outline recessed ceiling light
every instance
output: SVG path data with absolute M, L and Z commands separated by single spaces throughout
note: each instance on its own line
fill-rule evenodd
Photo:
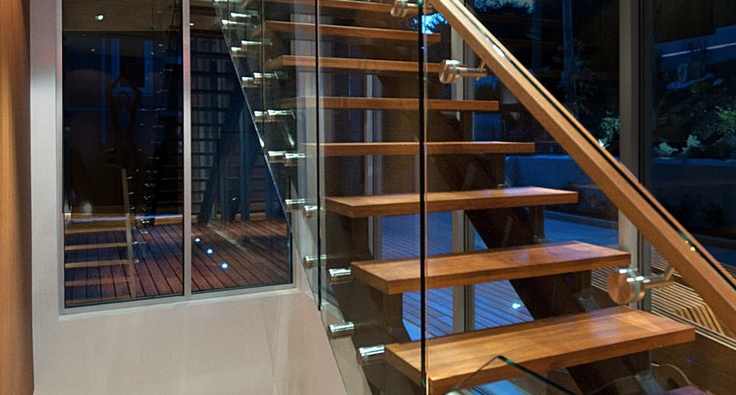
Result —
M 104 20 L 105 16 L 104 14 L 97 14 L 95 17 L 95 18 L 97 21 L 101 21 Z

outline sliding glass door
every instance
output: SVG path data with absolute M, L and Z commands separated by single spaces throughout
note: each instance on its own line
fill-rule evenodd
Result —
M 206 291 L 291 283 L 285 223 L 242 90 L 224 38 L 217 2 L 183 3 L 179 0 L 143 0 L 121 4 L 84 0 L 63 1 L 63 190 L 64 234 L 63 286 L 66 307 L 172 296 L 186 296 Z

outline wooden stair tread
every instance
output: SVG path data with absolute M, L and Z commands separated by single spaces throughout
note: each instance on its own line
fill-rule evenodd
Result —
M 73 234 L 83 234 L 103 232 L 121 232 L 125 231 L 125 225 L 122 221 L 121 223 L 109 222 L 111 223 L 97 224 L 93 224 L 82 225 L 76 224 L 74 225 L 68 224 L 63 232 L 68 235 Z
M 77 251 L 90 250 L 97 249 L 116 248 L 120 248 L 127 247 L 127 242 L 111 242 L 109 243 L 94 243 L 88 244 L 66 245 L 64 250 L 68 252 Z
M 427 285 L 428 289 L 468 285 L 494 281 L 533 277 L 587 270 L 601 267 L 622 266 L 629 266 L 630 253 L 580 242 L 568 242 L 506 249 L 434 256 L 428 259 L 426 270 Z M 386 261 L 375 260 L 352 263 L 352 273 L 355 278 L 387 294 L 397 294 L 420 290 L 421 283 L 418 258 Z
M 75 213 L 75 214 L 65 214 L 65 234 L 80 234 L 96 232 L 121 231 L 125 230 L 126 224 L 128 217 L 132 223 L 136 220 L 133 215 L 129 215 L 118 213 L 103 213 L 85 214 Z
M 417 111 L 419 106 L 419 99 L 415 98 L 372 98 L 350 97 L 320 97 L 320 107 L 324 109 L 350 109 L 373 110 L 404 110 Z M 472 100 L 453 100 L 431 99 L 426 101 L 427 105 L 427 110 L 450 111 L 467 111 L 490 112 L 498 111 L 499 105 L 497 101 Z M 317 103 L 315 97 L 298 97 L 294 98 L 283 99 L 281 103 L 282 109 L 315 108 Z
M 133 263 L 127 259 L 114 259 L 112 260 L 86 261 L 80 262 L 68 262 L 63 266 L 67 269 L 79 268 L 94 267 L 112 266 L 119 265 L 128 265 Z
M 91 286 L 101 285 L 99 286 L 107 285 L 124 284 L 129 283 L 135 281 L 135 278 L 131 277 L 104 277 L 106 278 L 90 279 L 70 280 L 64 282 L 65 287 Z
M 99 304 L 111 302 L 118 302 L 124 300 L 132 299 L 135 298 L 128 293 L 124 298 L 120 295 L 105 297 L 95 297 L 79 299 L 67 300 L 65 302 L 65 306 L 69 307 L 72 306 L 78 306 L 88 304 Z
M 418 38 L 418 33 L 413 31 L 365 27 L 333 25 L 323 24 L 319 26 L 319 33 L 322 37 L 329 36 L 338 36 L 342 38 L 349 38 L 365 40 L 380 40 L 382 45 L 388 45 L 392 42 L 405 42 L 415 44 Z M 261 37 L 262 32 L 278 32 L 298 35 L 300 39 L 313 39 L 315 34 L 315 28 L 314 24 L 297 22 L 265 21 L 262 25 L 257 26 L 253 31 L 252 36 L 256 38 Z M 441 34 L 425 34 L 427 43 L 438 43 L 441 39 Z
M 430 394 L 443 394 L 451 390 L 453 386 L 467 379 L 462 387 L 466 388 L 519 376 L 521 372 L 498 359 L 484 366 L 494 356 L 501 355 L 526 368 L 536 372 L 545 372 L 559 368 L 577 365 L 672 345 L 693 341 L 695 336 L 694 328 L 659 316 L 626 307 L 614 307 L 597 311 L 543 319 L 531 322 L 436 338 L 427 340 L 428 382 Z M 386 361 L 415 382 L 421 383 L 421 342 L 386 345 Z M 478 374 L 468 377 L 479 369 Z
M 416 73 L 418 70 L 418 62 L 389 60 L 371 59 L 359 59 L 326 57 L 320 57 L 320 70 L 331 69 L 337 69 L 367 72 L 411 72 Z M 282 55 L 267 62 L 265 66 L 266 70 L 271 71 L 287 67 L 297 67 L 311 69 L 315 68 L 315 58 L 311 56 Z M 439 63 L 428 63 L 425 70 L 430 73 L 438 73 L 442 67 Z
M 468 141 L 454 142 L 430 142 L 426 144 L 427 155 L 446 154 L 529 154 L 534 153 L 534 143 L 529 143 L 474 141 Z M 325 143 L 320 145 L 321 149 L 320 153 L 325 157 L 342 156 L 392 155 L 418 155 L 419 146 L 418 142 L 375 142 L 373 143 Z M 305 144 L 306 150 L 313 153 L 315 149 L 315 144 Z
M 578 196 L 576 192 L 558 190 L 536 187 L 516 187 L 512 188 L 443 192 L 431 192 L 427 194 L 426 210 L 432 212 L 518 207 L 576 203 Z M 415 214 L 419 212 L 419 195 L 415 193 L 384 195 L 337 197 L 328 197 L 325 201 L 325 210 L 353 218 Z

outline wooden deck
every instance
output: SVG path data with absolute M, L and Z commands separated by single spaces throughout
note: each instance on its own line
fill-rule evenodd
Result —
M 66 234 L 66 246 L 86 246 L 66 248 L 65 262 L 74 264 L 75 268 L 65 269 L 65 302 L 67 306 L 90 304 L 105 302 L 130 300 L 133 294 L 136 298 L 149 298 L 183 294 L 183 228 L 181 223 L 146 226 L 134 229 L 135 273 L 130 273 L 126 253 L 125 235 L 123 230 L 102 230 L 93 232 Z M 196 223 L 192 225 L 192 292 L 196 293 L 216 290 L 288 283 L 292 280 L 289 268 L 285 221 L 281 219 L 254 220 L 204 224 Z M 101 261 L 119 262 L 117 264 L 95 265 Z M 133 281 L 128 281 L 133 274 Z

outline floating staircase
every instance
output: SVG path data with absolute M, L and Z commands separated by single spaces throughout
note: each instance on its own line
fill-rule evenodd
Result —
M 567 307 L 529 323 L 449 335 L 427 340 L 427 359 L 423 359 L 423 342 L 411 342 L 401 320 L 401 294 L 429 289 L 468 286 L 491 281 L 510 280 L 518 288 L 527 287 L 525 295 L 533 294 L 529 284 L 544 283 L 554 276 L 584 273 L 597 268 L 629 266 L 630 255 L 621 251 L 579 242 L 543 244 L 543 207 L 577 203 L 576 192 L 529 186 L 509 186 L 496 178 L 504 173 L 504 156 L 534 153 L 534 144 L 472 140 L 464 126 L 473 113 L 498 112 L 499 102 L 482 100 L 452 100 L 434 81 L 428 82 L 430 98 L 422 102 L 413 95 L 417 84 L 417 32 L 408 30 L 405 20 L 388 20 L 391 5 L 374 2 L 318 0 L 323 15 L 317 17 L 311 0 L 265 0 L 262 5 L 254 1 L 226 3 L 229 10 L 259 14 L 261 21 L 239 39 L 282 44 L 265 46 L 253 53 L 254 61 L 262 59 L 262 70 L 287 74 L 292 81 L 266 91 L 273 95 L 262 110 L 291 111 L 294 119 L 286 119 L 295 130 L 302 119 L 313 119 L 317 110 L 326 129 L 316 145 L 312 136 L 291 148 L 309 158 L 320 154 L 325 162 L 323 201 L 306 203 L 320 205 L 322 217 L 326 252 L 323 264 L 312 270 L 327 269 L 333 286 L 324 294 L 340 309 L 356 349 L 362 356 L 366 377 L 374 393 L 421 393 L 424 383 L 434 395 L 518 376 L 520 372 L 501 362 L 487 363 L 500 355 L 539 373 L 610 359 L 694 340 L 694 328 L 638 310 L 622 307 L 588 311 L 583 306 Z M 430 256 L 422 272 L 420 259 L 383 260 L 371 254 L 371 227 L 383 216 L 422 215 L 426 212 L 465 212 L 481 234 L 505 231 L 481 225 L 508 223 L 511 230 L 526 229 L 532 236 L 512 238 L 508 245 L 490 245 L 489 250 Z M 416 158 L 423 153 L 440 170 L 430 179 L 423 206 L 415 184 Z M 420 146 L 416 119 L 420 108 L 428 112 L 427 133 L 433 140 Z M 326 87 L 319 98 L 293 81 L 314 81 L 316 72 Z M 372 359 L 364 350 L 385 350 L 385 357 L 379 368 L 366 362 Z M 404 181 L 391 184 L 404 191 L 384 193 L 380 184 L 385 177 Z M 441 46 L 447 38 L 437 33 L 425 35 L 427 47 Z M 317 60 L 311 51 L 317 35 L 325 47 Z M 441 68 L 435 58 L 424 69 L 435 74 Z M 322 18 L 318 31 L 307 18 Z M 268 151 L 269 138 L 264 128 L 260 130 Z M 554 294 L 543 295 L 552 306 L 556 303 Z M 402 377 L 412 384 L 396 384 L 395 377 Z M 525 304 L 541 303 L 537 294 Z M 401 118 L 401 124 L 393 126 L 391 117 Z M 346 179 L 344 174 L 357 174 L 359 179 Z M 382 120 L 372 121 L 375 113 L 382 113 Z M 234 54 L 234 62 L 240 62 L 241 53 Z M 378 180 L 374 186 L 362 178 Z

